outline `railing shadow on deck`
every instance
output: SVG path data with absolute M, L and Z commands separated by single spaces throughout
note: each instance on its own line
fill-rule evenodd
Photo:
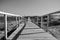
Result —
M 43 33 L 47 33 L 45 32 L 33 32 L 35 33 L 30 33 L 20 34 L 23 35 L 29 35 L 36 34 Z
M 26 26 L 26 22 L 23 27 L 24 28 L 20 28 L 22 29 L 12 38 L 12 40 L 16 40 L 21 34 L 21 33 L 25 27 Z

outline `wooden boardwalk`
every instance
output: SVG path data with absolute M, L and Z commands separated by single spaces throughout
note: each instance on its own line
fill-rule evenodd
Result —
M 24 24 L 21 24 L 20 27 L 16 28 L 18 29 L 16 30 L 9 36 L 8 40 L 57 40 L 57 39 L 47 32 L 46 32 L 42 29 L 40 28 L 36 25 L 31 22 L 27 22 L 26 25 L 22 31 L 23 32 L 20 31 Z
M 16 39 L 19 40 L 58 40 L 50 34 L 46 32 L 42 29 L 40 28 L 36 25 L 31 22 L 27 22 L 27 23 L 24 29 L 21 34 L 22 35 L 18 35 L 20 36 Z

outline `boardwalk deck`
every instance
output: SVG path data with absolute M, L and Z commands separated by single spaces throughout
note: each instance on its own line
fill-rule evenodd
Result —
M 27 24 L 21 34 L 22 35 L 18 35 L 20 36 L 16 39 L 19 40 L 58 40 L 50 34 L 46 32 L 42 29 L 40 28 L 36 25 L 30 22 L 27 22 Z

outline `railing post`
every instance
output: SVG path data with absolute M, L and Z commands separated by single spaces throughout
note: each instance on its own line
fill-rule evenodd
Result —
M 49 14 L 48 16 L 48 27 L 49 25 Z
M 5 37 L 7 40 L 7 16 L 8 15 L 4 14 L 4 20 L 5 32 Z
M 17 15 L 16 17 L 16 22 L 18 25 Z
M 18 26 L 19 28 L 20 18 L 20 17 L 18 17 Z
M 37 18 L 37 25 L 38 23 L 38 16 Z
M 21 19 L 19 16 L 19 21 L 20 23 Z
M 17 21 L 17 16 L 16 18 L 16 23 Z
M 41 27 L 43 27 L 43 24 L 42 19 L 43 21 L 42 15 L 41 18 Z
M 18 17 L 16 15 L 16 23 L 18 24 L 17 27 L 19 26 L 18 22 L 19 23 Z

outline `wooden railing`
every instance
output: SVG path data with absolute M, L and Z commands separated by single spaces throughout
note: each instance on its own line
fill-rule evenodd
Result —
M 20 24 L 21 20 L 20 18 L 22 17 L 20 15 L 12 14 L 11 13 L 2 12 L 2 11 L 0 11 L 0 14 L 2 14 L 4 19 L 4 29 L 6 30 L 4 31 L 4 36 L 6 40 L 8 38 L 8 35 L 10 31 L 14 30 L 19 27 L 19 24 Z M 16 18 L 16 20 L 15 20 L 16 24 L 15 25 L 11 24 L 10 26 L 8 26 L 8 16 L 12 16 Z M 12 29 L 10 30 L 8 29 L 8 27 L 11 27 L 11 25 L 13 25 Z M 9 31 L 8 30 L 9 30 Z

